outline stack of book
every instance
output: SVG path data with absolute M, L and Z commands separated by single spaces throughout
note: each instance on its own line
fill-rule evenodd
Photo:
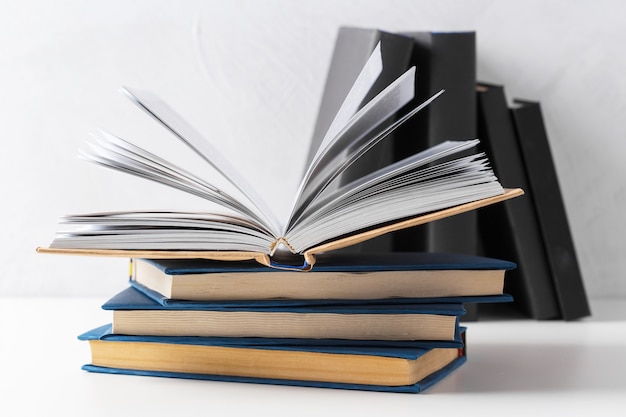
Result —
M 516 265 L 508 262 L 474 256 L 427 253 L 396 253 L 382 256 L 329 255 L 320 257 L 314 271 L 306 273 L 272 269 L 254 262 L 229 262 L 205 260 L 159 260 L 137 259 L 132 261 L 131 285 L 104 304 L 103 308 L 112 311 L 112 324 L 97 328 L 79 336 L 90 343 L 93 361 L 83 369 L 95 372 L 281 384 L 399 392 L 420 392 L 465 363 L 465 328 L 459 325 L 459 319 L 464 313 L 463 302 L 509 302 L 511 297 L 502 293 L 505 273 Z
M 484 153 L 470 153 L 479 140 L 445 141 L 346 181 L 344 174 L 349 167 L 441 95 L 441 91 L 414 105 L 416 67 L 410 67 L 373 96 L 369 95 L 384 69 L 380 43 L 376 44 L 316 148 L 305 171 L 288 219 L 281 223 L 255 191 L 200 133 L 153 94 L 128 88 L 123 90 L 130 99 L 201 157 L 233 185 L 231 189 L 218 188 L 211 177 L 201 178 L 115 135 L 100 131 L 83 155 L 89 161 L 161 183 L 201 197 L 221 208 L 212 212 L 105 212 L 65 216 L 62 221 L 67 229 L 59 232 L 49 247 L 37 249 L 45 253 L 127 257 L 133 261 L 131 285 L 103 305 L 113 313 L 112 323 L 81 335 L 90 343 L 93 360 L 85 369 L 100 372 L 379 390 L 417 392 L 435 383 L 465 361 L 464 328 L 458 324 L 466 303 L 511 301 L 503 291 L 504 274 L 515 267 L 513 263 L 470 255 L 454 255 L 436 251 L 419 253 L 383 252 L 349 254 L 346 248 L 416 226 L 433 223 L 522 195 L 522 189 L 504 189 L 494 174 Z

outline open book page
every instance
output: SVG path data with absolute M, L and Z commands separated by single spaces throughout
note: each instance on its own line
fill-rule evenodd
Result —
M 382 72 L 383 68 L 381 49 L 381 43 L 379 42 L 373 51 L 365 65 L 358 76 L 327 131 L 312 161 L 318 158 L 323 154 L 330 143 L 347 124 L 350 119 L 356 113 L 374 84 Z
M 79 156 L 90 162 L 164 184 L 215 203 L 239 214 L 245 219 L 257 223 L 259 228 L 267 223 L 259 214 L 250 209 L 248 205 L 243 204 L 237 199 L 200 178 L 146 150 L 107 132 L 101 131 L 97 134 L 93 134 L 92 142 L 88 142 L 89 148 L 80 152 Z M 268 234 L 272 234 L 271 230 L 265 229 Z
M 356 152 L 374 139 L 378 141 L 384 138 L 377 135 L 368 136 L 377 128 L 414 98 L 415 67 L 407 71 L 386 88 L 358 111 L 335 137 L 329 142 L 327 146 L 318 152 L 309 166 L 300 186 L 295 204 L 293 208 L 291 218 L 298 215 L 301 210 L 349 165 L 345 162 L 355 160 L 343 154 L 350 149 Z
M 409 171 L 413 171 L 439 160 L 446 158 L 454 154 L 477 146 L 480 141 L 476 139 L 464 141 L 447 141 L 375 171 L 344 185 L 329 193 L 322 194 L 302 212 L 302 220 L 297 225 L 288 231 L 306 227 L 316 218 L 320 218 L 326 212 L 347 204 L 352 196 L 358 195 L 365 191 L 376 192 L 376 187 L 385 187 L 392 178 L 396 178 Z
M 358 110 L 370 90 L 382 72 L 383 67 L 380 42 L 379 42 L 368 59 L 348 93 L 329 128 L 309 164 L 306 168 L 293 201 L 288 222 L 285 226 L 285 230 L 288 228 L 301 203 L 303 193 L 309 179 L 316 164 L 327 151 L 328 147 L 336 137 L 339 132 L 343 129 Z
M 269 253 L 274 238 L 265 231 L 258 229 L 255 223 L 247 222 L 236 217 L 211 213 L 189 212 L 147 212 L 128 211 L 124 212 L 107 212 L 64 216 L 60 223 L 67 223 L 74 227 L 70 230 L 58 232 L 58 236 L 50 247 L 57 248 L 91 248 L 132 250 L 150 248 L 156 250 L 170 249 L 174 247 L 178 250 L 205 250 L 208 246 L 214 250 L 231 250 Z M 80 227 L 78 231 L 73 228 Z
M 207 162 L 215 168 L 250 200 L 261 217 L 265 218 L 267 222 L 266 226 L 278 237 L 280 234 L 281 226 L 273 212 L 263 199 L 227 160 L 211 145 L 209 141 L 205 138 L 164 102 L 154 94 L 125 87 L 123 91 L 134 102 L 191 148 Z
M 327 155 L 332 158 L 327 167 L 325 174 L 320 174 L 316 180 L 318 185 L 316 193 L 310 196 L 305 205 L 292 215 L 287 228 L 289 230 L 311 211 L 311 206 L 317 205 L 318 200 L 328 194 L 328 185 L 348 168 L 353 163 L 361 156 L 379 142 L 391 134 L 396 129 L 428 105 L 443 93 L 443 89 L 431 97 L 394 122 L 380 130 L 376 134 L 367 136 L 363 138 L 365 140 L 356 141 L 350 144 L 351 148 L 335 155 L 330 152 Z M 395 169 L 396 163 L 373 174 L 375 175 L 382 175 L 385 171 Z M 408 159 L 397 163 L 400 164 L 410 163 Z M 425 158 L 424 154 L 421 154 L 415 158 Z M 357 184 L 357 181 L 351 183 L 348 187 Z M 434 148 L 431 153 L 438 152 Z M 346 186 L 341 189 L 345 190 Z
M 282 253 L 278 248 L 285 245 L 294 253 L 302 254 L 305 262 L 299 269 L 309 269 L 314 262 L 314 254 L 347 246 L 392 231 L 432 221 L 519 195 L 522 191 L 504 192 L 482 154 L 452 160 L 456 153 L 476 145 L 476 141 L 445 143 L 382 169 L 336 189 L 328 186 L 346 168 L 361 155 L 436 98 L 439 93 L 393 122 L 391 117 L 414 98 L 415 67 L 410 69 L 359 110 L 359 106 L 380 72 L 380 50 L 373 55 L 351 91 L 302 181 L 294 202 L 291 219 L 281 225 L 270 209 L 231 164 L 223 158 L 203 136 L 159 98 L 147 92 L 125 89 L 126 95 L 225 177 L 243 196 L 229 194 L 205 179 L 197 177 L 172 163 L 113 135 L 101 133 L 94 138 L 91 151 L 83 155 L 92 162 L 158 182 L 206 199 L 228 210 L 228 214 L 184 212 L 122 212 L 67 216 L 61 220 L 66 230 L 58 231 L 49 252 L 116 256 L 185 258 L 198 257 L 229 260 L 254 259 L 263 264 L 274 266 Z

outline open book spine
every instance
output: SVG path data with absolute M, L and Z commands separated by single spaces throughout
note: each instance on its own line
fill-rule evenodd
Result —
M 302 252 L 301 264 L 286 264 L 278 261 L 268 254 L 257 252 L 231 251 L 192 251 L 170 250 L 129 250 L 38 248 L 37 251 L 41 253 L 50 253 L 95 256 L 104 256 L 134 258 L 161 259 L 184 259 L 199 258 L 228 261 L 254 260 L 266 266 L 281 269 L 289 269 L 305 271 L 311 270 L 316 262 L 315 255 L 324 252 L 328 252 L 360 243 L 388 233 L 413 227 L 474 210 L 523 195 L 524 191 L 518 188 L 504 190 L 503 194 L 467 203 L 407 219 L 371 229 L 355 234 L 328 242 Z

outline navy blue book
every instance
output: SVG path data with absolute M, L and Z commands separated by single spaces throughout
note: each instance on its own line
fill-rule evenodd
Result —
M 253 261 L 231 262 L 215 261 L 204 259 L 136 259 L 132 260 L 131 284 L 165 305 L 171 300 L 238 302 L 254 300 L 260 305 L 271 303 L 294 304 L 327 302 L 342 302 L 370 300 L 411 300 L 456 302 L 461 301 L 493 302 L 510 301 L 510 297 L 503 294 L 505 273 L 517 267 L 514 263 L 498 259 L 460 254 L 438 253 L 385 253 L 349 254 L 332 252 L 318 256 L 316 268 L 307 273 L 270 268 Z
M 92 356 L 92 363 L 82 366 L 85 371 L 104 373 L 256 383 L 395 392 L 419 392 L 431 386 L 456 369 L 466 361 L 465 348 L 451 347 L 413 348 L 358 346 L 320 346 L 282 345 L 252 346 L 223 343 L 209 338 L 151 337 L 118 335 L 111 333 L 111 327 L 106 325 L 82 334 L 79 339 L 89 342 Z
M 455 340 L 459 317 L 465 313 L 462 303 L 422 303 L 354 304 L 282 306 L 245 306 L 229 307 L 219 303 L 171 303 L 165 306 L 132 287 L 128 287 L 105 303 L 102 308 L 113 312 L 113 333 L 135 335 L 287 338 L 310 339 L 392 340 L 400 341 L 421 340 Z

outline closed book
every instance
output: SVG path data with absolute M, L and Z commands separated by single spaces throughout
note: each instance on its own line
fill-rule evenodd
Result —
M 113 331 L 120 334 L 174 336 L 253 337 L 317 339 L 382 340 L 454 340 L 458 324 L 458 317 L 465 313 L 461 303 L 371 304 L 292 306 L 271 306 L 267 307 L 249 306 L 228 307 L 218 303 L 182 303 L 171 302 L 165 306 L 130 286 L 109 300 L 101 307 L 113 312 Z
M 534 101 L 522 100 L 515 100 L 511 109 L 519 143 L 528 177 L 528 193 L 534 202 L 541 232 L 562 318 L 566 320 L 578 319 L 591 314 L 588 302 L 564 203 L 540 104 Z
M 511 260 L 517 264 L 517 268 L 512 271 L 505 284 L 505 291 L 515 298 L 514 305 L 531 317 L 538 319 L 553 319 L 559 317 L 560 312 L 541 234 L 532 196 L 526 194 L 524 198 L 484 210 L 478 214 L 483 247 L 486 255 Z M 514 181 L 522 187 L 528 188 L 527 175 L 518 143 L 514 124 L 503 86 L 481 83 L 477 88 L 479 131 L 483 148 L 488 154 L 495 173 L 502 181 Z
M 466 359 L 464 347 L 401 348 L 361 346 L 307 346 L 299 345 L 239 346 L 235 344 L 224 344 L 203 338 L 151 337 L 117 335 L 112 333 L 110 326 L 103 326 L 80 335 L 79 340 L 89 341 L 92 359 L 91 363 L 83 366 L 84 370 L 92 372 L 255 383 L 396 392 L 419 392 L 431 386 L 464 363 Z
M 472 31 L 444 32 L 432 31 L 416 31 L 403 33 L 414 41 L 411 63 L 416 66 L 416 94 L 414 99 L 417 103 L 442 88 L 446 92 L 419 116 L 410 120 L 400 127 L 394 139 L 394 159 L 398 160 L 448 140 L 455 140 L 465 137 L 477 137 L 475 92 L 476 78 L 476 34 Z M 422 227 L 398 232 L 394 237 L 394 249 L 401 251 L 438 251 L 477 254 L 477 225 L 476 212 L 469 212 L 460 215 L 423 225 Z
M 330 253 L 318 257 L 315 270 L 305 273 L 269 268 L 252 261 L 226 262 L 198 259 L 134 259 L 131 263 L 131 282 L 156 292 L 166 299 L 201 301 L 276 300 L 319 300 L 341 300 L 428 299 L 503 295 L 505 274 L 516 267 L 514 263 L 492 258 L 461 254 L 420 252 L 364 253 L 360 254 Z

